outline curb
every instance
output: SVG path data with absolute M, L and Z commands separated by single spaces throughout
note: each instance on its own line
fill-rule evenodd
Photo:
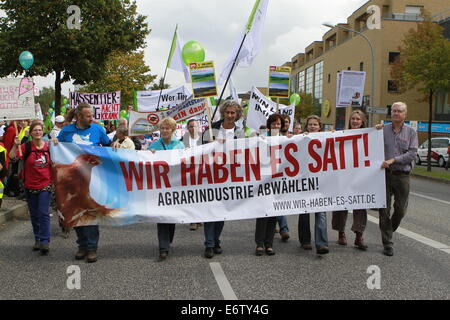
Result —
M 0 211 L 0 224 L 4 224 L 5 222 L 13 220 L 15 218 L 19 220 L 26 220 L 30 217 L 29 216 L 27 205 L 25 202 L 24 204 L 20 204 L 13 207 L 5 211 Z
M 411 174 L 412 177 L 422 179 L 431 181 L 446 184 L 450 184 L 450 180 L 441 178 L 430 177 L 422 175 L 416 174 Z

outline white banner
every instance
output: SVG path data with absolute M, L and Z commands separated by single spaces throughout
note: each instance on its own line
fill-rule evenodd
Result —
M 34 84 L 32 78 L 0 78 L 0 118 L 2 121 L 9 120 L 36 119 L 36 115 L 34 97 Z
M 315 133 L 291 137 L 256 137 L 247 139 L 229 140 L 224 143 L 216 142 L 188 149 L 150 152 L 87 146 L 65 143 L 51 148 L 58 211 L 63 215 L 65 223 L 71 226 L 97 224 L 123 225 L 141 222 L 184 223 L 249 219 L 270 216 L 294 215 L 324 211 L 378 208 L 385 207 L 385 176 L 381 166 L 384 159 L 383 130 L 361 129 L 332 132 Z
M 145 91 L 137 91 L 137 106 L 139 112 L 152 112 L 157 111 L 163 109 L 169 109 L 175 107 L 180 104 L 187 100 L 192 96 L 192 90 L 185 85 L 183 85 L 178 87 L 162 90 L 162 94 L 161 90 Z M 162 97 L 159 100 L 160 92 Z M 159 101 L 159 109 L 158 106 L 158 99 Z
M 247 119 L 247 127 L 255 130 L 259 130 L 260 126 L 266 125 L 268 117 L 277 112 L 277 105 L 275 102 L 271 101 L 265 96 L 255 87 L 253 87 L 250 97 Z M 279 114 L 289 114 L 291 121 L 291 125 L 289 129 L 292 132 L 295 113 L 295 105 L 287 106 L 279 104 Z
M 362 107 L 362 103 L 363 99 L 365 82 L 366 73 L 361 71 L 351 71 L 345 70 L 337 75 L 337 107 L 357 106 Z
M 121 104 L 121 91 L 115 91 L 117 92 L 101 93 L 93 93 L 71 92 L 69 94 L 70 104 L 70 108 L 75 108 L 81 103 L 87 103 L 92 106 L 94 113 L 94 120 L 118 120 Z

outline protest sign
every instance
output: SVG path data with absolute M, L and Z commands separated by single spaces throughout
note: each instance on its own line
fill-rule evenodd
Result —
M 381 165 L 384 160 L 383 130 L 370 129 L 315 133 L 290 137 L 258 137 L 210 143 L 196 148 L 151 152 L 106 148 L 63 143 L 51 147 L 55 184 L 57 207 L 66 226 L 76 226 L 96 224 L 123 225 L 141 222 L 176 223 L 186 223 L 249 219 L 271 216 L 294 215 L 325 211 L 382 208 L 386 206 L 385 177 Z
M 192 96 L 192 91 L 185 85 L 174 88 L 166 89 L 162 90 L 142 91 L 137 91 L 136 94 L 137 110 L 140 112 L 151 112 L 158 111 L 164 109 L 170 109 L 182 103 Z M 158 100 L 159 102 L 159 108 L 158 105 Z
M 215 75 L 214 64 L 211 60 L 208 62 L 192 63 L 189 65 L 190 69 L 193 89 L 194 98 L 204 98 L 218 96 L 217 91 Z
M 277 113 L 277 103 L 274 102 L 267 99 L 257 88 L 253 87 L 250 97 L 248 110 L 247 121 L 247 127 L 258 131 L 261 125 L 266 125 L 268 117 L 272 114 Z M 279 107 L 280 114 L 288 114 L 291 118 L 291 125 L 290 130 L 292 131 L 295 113 L 295 105 L 287 106 L 280 104 Z
M 342 107 L 353 106 L 362 107 L 363 98 L 365 82 L 366 73 L 361 71 L 351 71 L 345 70 L 337 75 L 337 107 Z
M 117 92 L 101 93 L 93 93 L 71 92 L 69 94 L 70 104 L 70 108 L 75 108 L 81 103 L 87 103 L 93 107 L 94 113 L 94 120 L 119 120 L 119 115 L 121 103 L 121 91 L 115 91 Z
M 190 99 L 171 109 L 163 111 L 147 112 L 148 113 L 130 111 L 130 126 L 129 135 L 132 136 L 153 133 L 157 128 L 157 124 L 163 119 L 167 117 L 172 117 L 177 122 L 182 122 L 194 117 L 203 115 L 204 112 L 207 106 L 207 101 L 204 99 Z
M 34 119 L 36 118 L 35 104 L 34 99 L 34 84 L 32 78 L 0 78 L 0 120 L 11 120 Z
M 288 98 L 290 95 L 290 79 L 291 67 L 284 67 L 270 66 L 269 71 L 269 92 L 268 96 L 272 98 Z

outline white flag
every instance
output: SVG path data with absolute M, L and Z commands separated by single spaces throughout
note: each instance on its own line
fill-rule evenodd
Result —
M 168 60 L 167 67 L 171 69 L 183 72 L 185 79 L 186 83 L 190 83 L 191 79 L 189 69 L 184 62 L 182 58 L 182 42 L 180 37 L 178 33 L 178 25 L 174 33 L 174 34 Z
M 236 89 L 234 85 L 234 83 L 231 77 L 230 78 L 229 86 L 230 92 L 230 96 L 231 94 L 232 99 L 240 104 L 241 104 L 241 98 L 240 100 Z
M 245 29 L 235 46 L 232 53 L 226 63 L 224 69 L 221 74 L 218 83 L 220 85 L 224 83 L 229 75 L 232 71 L 231 69 L 234 61 L 236 59 L 235 69 L 237 66 L 244 67 L 249 67 L 258 53 L 260 46 L 262 37 L 262 33 L 266 15 L 268 4 L 268 0 L 257 0 Z M 247 35 L 240 51 L 237 60 L 236 57 L 242 42 L 245 35 Z

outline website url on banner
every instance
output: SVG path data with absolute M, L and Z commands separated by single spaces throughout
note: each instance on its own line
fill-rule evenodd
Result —
M 300 209 L 310 209 L 331 207 L 348 206 L 353 206 L 366 204 L 370 205 L 376 203 L 376 198 L 375 194 L 368 194 L 364 195 L 353 195 L 347 196 L 325 197 L 305 199 L 293 200 L 289 200 L 279 201 L 273 202 L 273 206 L 275 211 L 282 211 Z

